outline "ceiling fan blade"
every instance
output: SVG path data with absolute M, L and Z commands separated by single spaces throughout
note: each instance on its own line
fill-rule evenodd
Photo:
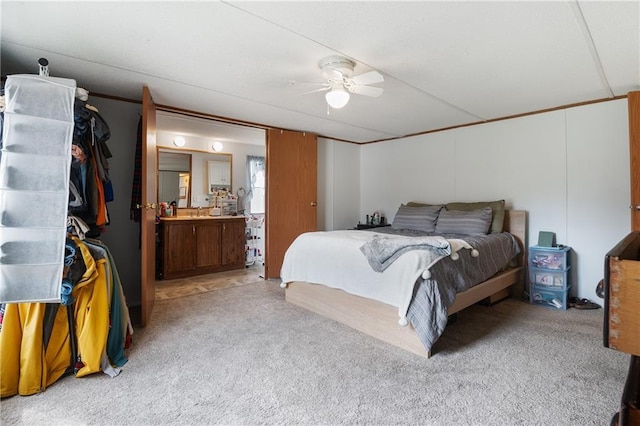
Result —
M 382 74 L 376 71 L 371 71 L 352 77 L 351 80 L 355 83 L 359 85 L 364 85 L 380 83 L 384 82 L 384 78 Z
M 290 80 L 288 83 L 289 86 L 307 85 L 308 86 L 324 86 L 328 87 L 330 84 L 327 82 L 314 82 L 302 81 Z
M 316 89 L 298 94 L 298 96 L 301 96 L 310 94 L 318 92 L 326 91 L 330 89 L 330 87 L 321 87 L 323 88 Z
M 353 93 L 371 97 L 378 97 L 383 93 L 383 89 L 379 87 L 365 86 L 355 85 L 348 90 Z

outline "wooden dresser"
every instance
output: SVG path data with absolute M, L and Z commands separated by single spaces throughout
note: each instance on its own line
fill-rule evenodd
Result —
M 631 358 L 630 366 L 621 401 L 620 410 L 614 417 L 610 424 L 624 426 L 629 425 L 640 426 L 640 231 L 635 231 L 628 235 L 607 253 L 605 260 L 605 276 L 604 283 L 605 289 L 604 346 L 630 354 Z
M 243 268 L 245 267 L 245 216 L 224 216 L 214 217 L 206 216 L 204 217 L 164 217 L 160 219 L 159 242 L 159 249 L 160 259 L 159 266 L 162 279 L 170 279 Z

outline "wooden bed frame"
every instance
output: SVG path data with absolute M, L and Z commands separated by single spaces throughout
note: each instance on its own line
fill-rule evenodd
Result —
M 411 325 L 403 327 L 398 324 L 398 311 L 397 307 L 373 300 L 353 295 L 342 290 L 305 282 L 292 282 L 287 285 L 285 298 L 289 302 L 344 324 L 364 333 L 429 359 L 431 354 L 425 348 Z M 484 300 L 493 303 L 503 299 L 509 295 L 520 298 L 523 292 L 526 252 L 526 211 L 505 210 L 504 230 L 514 235 L 521 247 L 521 253 L 518 257 L 518 266 L 497 274 L 485 281 L 457 295 L 455 301 L 448 310 L 449 316 L 471 305 Z

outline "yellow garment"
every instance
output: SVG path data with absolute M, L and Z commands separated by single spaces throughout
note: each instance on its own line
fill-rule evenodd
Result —
M 7 304 L 0 332 L 0 397 L 6 397 L 18 394 L 23 395 L 31 395 L 42 391 L 60 378 L 69 367 L 73 367 L 71 360 L 70 338 L 67 317 L 67 307 L 59 304 L 48 345 L 44 349 L 43 338 L 43 328 L 46 303 L 22 303 L 20 304 Z M 76 372 L 76 378 L 100 371 L 100 362 L 105 350 L 109 327 L 109 314 L 110 304 L 106 270 L 106 259 L 94 260 L 85 244 L 80 240 L 73 238 L 79 249 L 87 269 L 72 291 L 75 302 L 72 307 L 74 313 L 78 354 L 85 365 Z
M 7 304 L 0 335 L 0 396 L 5 397 L 17 394 L 24 395 L 29 395 L 42 391 L 61 377 L 70 364 L 71 354 L 67 321 L 66 307 L 59 306 L 54 322 L 53 331 L 45 352 L 43 345 L 43 323 L 46 304 L 42 303 Z
M 75 300 L 74 309 L 78 353 L 84 366 L 77 371 L 76 377 L 82 377 L 100 371 L 101 359 L 106 350 L 106 345 L 109 329 L 109 315 L 110 303 L 106 269 L 107 263 L 106 259 L 94 260 L 85 244 L 80 240 L 74 237 L 74 241 L 80 249 L 86 264 L 92 263 L 94 273 L 85 280 L 85 275 L 74 287 L 72 294 Z

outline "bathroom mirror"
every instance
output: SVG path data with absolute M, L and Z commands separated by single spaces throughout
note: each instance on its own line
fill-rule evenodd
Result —
M 164 147 L 158 147 L 157 151 L 158 159 L 158 175 L 157 179 L 158 197 L 158 202 L 176 202 L 178 208 L 187 208 L 194 206 L 207 205 L 211 188 L 211 175 L 210 171 L 211 165 L 225 165 L 225 167 L 216 167 L 216 182 L 222 180 L 228 183 L 231 189 L 231 174 L 232 154 L 216 153 L 195 150 L 175 149 Z

